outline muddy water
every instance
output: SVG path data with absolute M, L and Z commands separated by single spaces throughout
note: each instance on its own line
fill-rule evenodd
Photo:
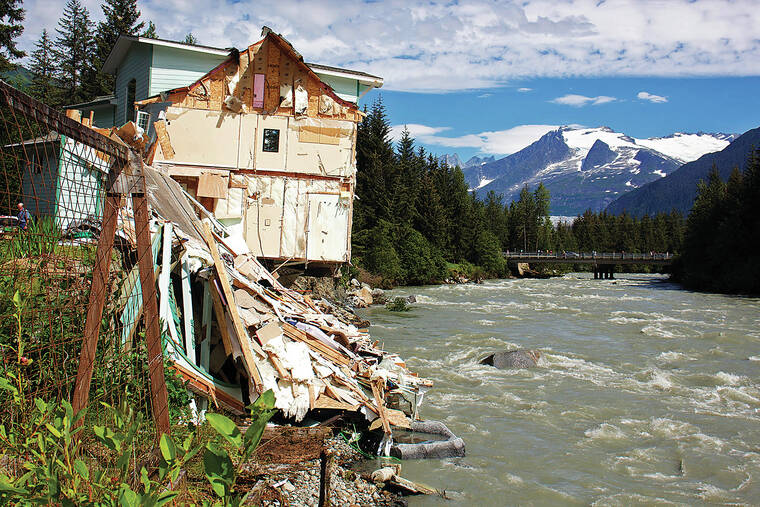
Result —
M 653 275 L 622 275 L 615 281 L 592 280 L 586 273 L 547 280 L 504 280 L 475 285 L 424 287 L 394 291 L 398 295 L 416 294 L 419 301 L 409 313 L 393 313 L 377 307 L 363 312 L 372 322 L 372 336 L 407 359 L 410 368 L 435 381 L 436 387 L 426 395 L 422 416 L 443 421 L 467 443 L 467 458 L 403 462 L 405 477 L 456 492 L 455 504 L 483 505 L 550 504 L 627 505 L 633 503 L 759 503 L 760 494 L 760 300 L 691 293 Z M 538 369 L 501 371 L 477 363 L 492 350 L 538 347 L 543 353 Z M 439 504 L 443 500 L 414 498 L 409 505 Z

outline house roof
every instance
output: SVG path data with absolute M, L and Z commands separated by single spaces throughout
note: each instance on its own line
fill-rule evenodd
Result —
M 226 56 L 230 54 L 233 48 L 220 48 L 208 46 L 190 44 L 162 39 L 155 39 L 121 34 L 117 40 L 103 65 L 102 72 L 107 73 L 115 73 L 116 69 L 133 43 L 142 43 L 175 48 L 202 53 Z M 378 88 L 383 85 L 383 78 L 359 71 L 312 63 L 306 63 L 315 73 L 358 80 L 362 84 Z M 291 50 L 299 57 L 301 56 L 288 41 L 280 36 L 283 41 L 289 45 Z
M 89 101 L 81 103 L 74 104 L 63 106 L 63 109 L 86 109 L 93 108 L 99 106 L 107 105 L 116 106 L 116 98 L 114 94 L 110 95 L 98 96 Z
M 315 73 L 320 74 L 339 77 L 344 77 L 352 79 L 357 79 L 360 83 L 377 88 L 383 87 L 383 78 L 359 71 L 340 68 L 314 63 L 306 63 Z
M 132 44 L 141 43 L 157 46 L 169 47 L 196 52 L 222 56 L 226 56 L 230 53 L 231 49 L 218 48 L 209 46 L 190 44 L 174 41 L 121 34 L 117 40 L 102 67 L 102 72 L 113 74 L 127 53 Z

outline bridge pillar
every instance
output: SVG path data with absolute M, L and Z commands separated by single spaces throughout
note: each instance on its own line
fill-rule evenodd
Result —
M 610 266 L 609 271 L 609 279 L 613 280 L 615 279 L 614 274 L 614 266 Z
M 599 271 L 597 267 L 595 267 L 593 269 L 594 277 L 595 281 L 597 279 L 599 279 Z

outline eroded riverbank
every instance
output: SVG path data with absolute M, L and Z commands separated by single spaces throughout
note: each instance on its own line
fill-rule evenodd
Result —
M 378 307 L 361 311 L 372 322 L 371 335 L 407 359 L 408 366 L 437 383 L 424 402 L 423 417 L 442 421 L 467 442 L 467 458 L 439 461 L 404 462 L 404 476 L 436 487 L 459 491 L 463 502 L 480 505 L 571 503 L 600 504 L 665 501 L 684 502 L 754 502 L 760 495 L 760 388 L 756 377 L 760 363 L 760 300 L 687 292 L 655 275 L 622 275 L 616 280 L 593 280 L 588 273 L 543 280 L 499 280 L 477 285 L 457 285 L 398 289 L 393 294 L 419 296 L 413 312 L 394 313 Z M 518 347 L 539 348 L 544 353 L 538 369 L 500 372 L 477 361 L 493 350 Z M 417 498 L 410 503 L 420 505 L 441 501 L 433 498 Z

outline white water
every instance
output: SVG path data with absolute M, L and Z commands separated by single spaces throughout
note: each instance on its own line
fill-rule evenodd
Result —
M 444 421 L 467 445 L 467 458 L 403 462 L 403 476 L 455 492 L 455 504 L 483 505 L 548 504 L 623 505 L 634 503 L 757 503 L 760 496 L 760 300 L 687 292 L 655 275 L 619 275 L 618 281 L 594 280 L 584 273 L 548 280 L 505 280 L 473 285 L 397 289 L 397 294 L 416 294 L 419 301 L 409 313 L 393 313 L 377 307 L 366 311 L 373 336 L 406 359 L 411 369 L 437 382 L 425 399 L 422 417 Z M 536 347 L 544 353 L 537 369 L 500 371 L 477 363 L 480 358 L 495 350 Z M 436 498 L 413 498 L 410 505 L 446 503 Z

